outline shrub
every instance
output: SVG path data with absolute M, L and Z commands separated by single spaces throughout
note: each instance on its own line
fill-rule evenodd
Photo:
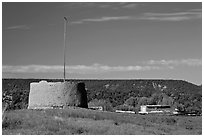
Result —
M 115 109 L 125 111 L 136 111 L 136 108 L 135 107 L 124 104 L 122 105 L 120 105 L 114 108 Z
M 93 99 L 95 100 L 91 100 L 88 104 L 89 108 L 91 106 L 102 106 L 105 111 L 113 111 L 113 109 L 112 105 L 109 100 L 105 100 L 101 99 L 97 100 L 99 99 Z
M 138 104 L 139 106 L 144 105 L 148 105 L 149 103 L 149 98 L 145 97 L 141 97 L 138 102 Z
M 126 100 L 124 104 L 135 107 L 137 106 L 139 99 L 139 97 L 130 97 L 130 98 Z
M 2 124 L 2 128 L 5 129 L 12 129 L 21 128 L 22 120 L 18 118 L 6 117 L 8 116 L 6 116 Z

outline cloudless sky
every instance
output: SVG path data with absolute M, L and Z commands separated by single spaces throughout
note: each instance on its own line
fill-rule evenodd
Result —
M 66 54 L 67 78 L 73 78 L 124 79 L 182 79 L 197 84 L 201 84 L 202 78 L 202 6 L 202 2 L 188 3 L 169 3 L 147 2 L 141 3 L 136 2 L 132 3 L 118 2 L 111 3 L 107 2 L 99 2 L 95 3 L 87 2 L 84 3 L 80 2 L 76 3 L 72 2 L 60 3 L 53 2 L 37 3 L 29 2 L 25 3 L 19 2 L 2 2 L 2 55 L 3 77 L 8 78 L 63 78 L 63 56 L 64 16 L 68 18 L 66 43 Z

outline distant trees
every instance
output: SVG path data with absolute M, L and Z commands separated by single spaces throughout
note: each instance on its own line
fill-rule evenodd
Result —
M 12 98 L 12 102 L 10 106 L 10 109 L 27 109 L 29 97 L 29 91 L 25 90 L 19 90 L 15 92 L 13 92 Z
M 137 106 L 139 101 L 139 97 L 130 97 L 130 98 L 126 100 L 124 104 L 135 107 Z
M 187 112 L 191 112 L 202 113 L 202 85 L 198 86 L 185 81 L 177 80 L 70 80 L 73 82 L 77 82 L 82 81 L 85 83 L 87 90 L 88 102 L 96 99 L 100 102 L 104 102 L 99 100 L 104 100 L 109 101 L 112 107 L 123 105 L 129 106 L 137 108 L 140 105 L 148 104 L 153 105 L 159 104 L 164 105 L 169 105 L 177 107 L 181 110 L 185 110 Z M 9 106 L 13 109 L 17 109 L 26 108 L 28 103 L 28 98 L 30 87 L 30 82 L 38 82 L 42 79 L 2 79 L 2 95 L 5 93 L 10 96 L 12 96 L 12 104 Z M 60 80 L 49 79 L 48 82 L 55 82 Z
M 173 105 L 174 101 L 173 98 L 168 96 L 164 93 L 156 93 L 152 94 L 152 95 L 149 100 L 149 104 L 152 105 L 171 105 L 169 106 Z
M 149 98 L 145 97 L 141 97 L 138 102 L 138 104 L 139 106 L 144 105 L 148 105 L 149 103 Z
M 149 104 L 152 105 L 156 105 L 160 103 L 163 98 L 161 94 L 157 93 L 156 93 L 152 94 L 152 95 L 149 100 Z
M 8 108 L 8 109 L 12 110 L 19 109 L 26 109 L 28 105 L 29 91 L 25 90 L 19 90 L 14 88 L 14 89 L 9 92 L 4 92 L 3 95 L 2 102 L 3 104 L 7 103 L 9 105 Z
M 129 105 L 134 107 L 144 105 L 171 105 L 169 106 L 173 105 L 174 102 L 172 98 L 163 93 L 156 93 L 152 94 L 152 96 L 148 98 L 149 97 L 130 97 L 130 98 L 126 100 L 124 104 Z
M 162 97 L 161 105 L 167 105 L 172 106 L 174 102 L 174 100 L 170 97 L 165 94 L 163 94 L 163 99 Z

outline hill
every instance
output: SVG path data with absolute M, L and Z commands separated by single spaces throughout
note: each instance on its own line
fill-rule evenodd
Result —
M 192 113 L 201 114 L 202 112 L 202 86 L 198 86 L 188 82 L 180 80 L 71 80 L 69 81 L 77 82 L 82 81 L 85 83 L 88 97 L 88 102 L 94 100 L 104 100 L 110 103 L 113 108 L 123 105 L 134 107 L 138 107 L 143 104 L 169 104 L 180 109 L 180 110 L 188 113 Z M 28 98 L 30 87 L 30 82 L 38 82 L 43 79 L 4 79 L 2 81 L 2 86 L 3 102 L 8 101 L 12 96 L 12 103 L 10 103 L 10 109 L 19 109 L 26 108 L 28 103 Z M 44 79 L 50 82 L 63 81 L 56 79 Z

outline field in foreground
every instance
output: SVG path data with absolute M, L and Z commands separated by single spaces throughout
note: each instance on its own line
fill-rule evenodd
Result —
M 200 116 L 193 117 L 185 116 L 167 116 L 149 115 L 127 114 L 117 113 L 111 112 L 107 112 L 97 111 L 79 108 L 69 108 L 67 109 L 62 109 L 40 110 L 15 110 L 6 112 L 6 116 L 3 122 L 2 127 L 2 135 L 11 134 L 15 135 L 17 134 L 38 135 L 53 134 L 57 135 L 74 134 L 80 134 L 87 135 L 85 134 L 94 135 L 112 135 L 117 134 L 130 135 L 134 134 L 141 135 L 147 134 L 148 135 L 160 134 L 175 135 L 183 135 L 185 134 L 198 135 L 202 134 L 202 117 Z

